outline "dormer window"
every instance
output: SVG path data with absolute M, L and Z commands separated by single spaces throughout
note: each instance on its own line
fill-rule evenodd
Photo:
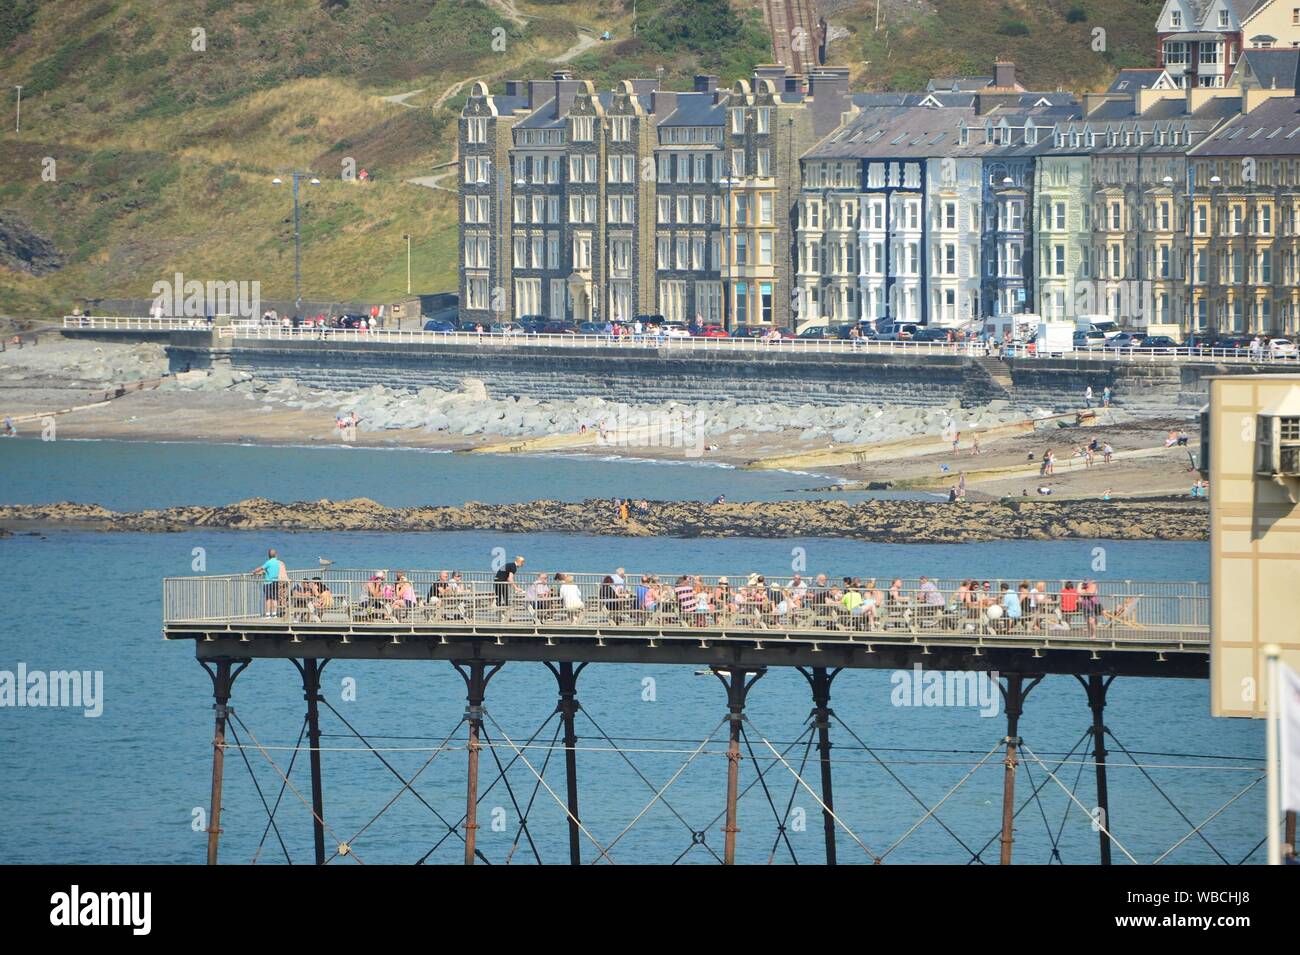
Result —
M 1175 29 L 1181 29 L 1183 25 L 1182 15 L 1181 11 L 1173 10 L 1171 13 L 1171 26 Z
M 1218 16 L 1218 24 L 1221 29 L 1227 29 L 1230 25 L 1230 18 L 1228 10 L 1220 10 Z

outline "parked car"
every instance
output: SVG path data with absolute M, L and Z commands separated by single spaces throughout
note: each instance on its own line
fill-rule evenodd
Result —
M 1077 331 L 1073 333 L 1073 347 L 1077 349 L 1086 349 L 1101 348 L 1105 346 L 1106 342 L 1106 338 L 1104 332 L 1096 330 L 1091 330 L 1087 331 Z
M 632 319 L 633 324 L 640 322 L 643 327 L 664 325 L 665 321 L 664 315 L 659 314 L 638 314 Z
M 602 336 L 607 335 L 606 327 L 604 324 L 595 322 L 582 322 L 577 327 L 577 333 L 586 336 Z
M 1142 334 L 1133 332 L 1122 332 L 1110 338 L 1105 343 L 1105 348 L 1118 350 L 1123 349 L 1130 349 L 1139 347 L 1144 337 Z
M 912 341 L 925 342 L 948 342 L 949 329 L 938 327 L 921 327 L 912 336 Z
M 434 332 L 449 333 L 458 331 L 458 326 L 454 323 L 444 319 L 428 319 L 423 326 L 423 330 L 427 332 Z
M 817 340 L 834 339 L 839 337 L 836 326 L 825 325 L 821 326 L 814 326 L 808 327 L 799 332 L 796 337 L 801 340 Z
M 672 338 L 691 338 L 690 333 L 685 323 L 679 322 L 662 322 L 662 327 L 665 337 Z
M 919 326 L 912 323 L 904 323 L 900 324 L 889 321 L 882 321 L 877 323 L 878 337 L 883 340 L 910 341 L 919 330 Z
M 1288 358 L 1292 358 L 1297 356 L 1298 352 L 1296 343 L 1291 340 L 1283 338 L 1271 338 L 1267 344 L 1266 348 L 1271 357 Z
M 565 334 L 577 334 L 577 327 L 571 322 L 559 320 L 545 322 L 538 330 L 538 334 L 554 335 Z
M 490 334 L 513 335 L 523 334 L 525 330 L 523 326 L 516 322 L 500 322 L 494 323 L 490 326 Z
M 529 334 L 538 334 L 543 327 L 550 321 L 546 316 L 540 315 L 524 315 L 517 319 L 519 325 Z
M 706 324 L 698 327 L 695 333 L 696 337 L 713 338 L 724 338 L 729 337 L 729 333 L 723 325 L 719 324 Z
M 1169 336 L 1145 336 L 1135 347 L 1142 350 L 1148 350 L 1163 353 L 1171 353 L 1184 346 Z

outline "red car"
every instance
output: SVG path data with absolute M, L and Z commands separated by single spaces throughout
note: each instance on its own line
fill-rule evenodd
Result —
M 696 337 L 715 338 L 722 338 L 729 337 L 729 334 L 724 326 L 717 324 L 702 325 L 696 333 Z

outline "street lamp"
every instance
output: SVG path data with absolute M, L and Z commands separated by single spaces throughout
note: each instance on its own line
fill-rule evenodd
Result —
M 411 234 L 402 234 L 406 244 L 407 287 L 406 289 L 408 297 L 412 291 L 411 272 Z
M 295 272 L 295 314 L 300 317 L 302 304 L 301 285 L 301 243 L 299 197 L 299 183 L 301 179 L 308 179 L 309 183 L 314 186 L 320 185 L 320 181 L 313 173 L 293 171 L 291 172 L 294 209 Z M 272 184 L 278 186 L 283 184 L 283 180 L 278 176 L 272 179 Z
M 1217 174 L 1211 176 L 1209 180 L 1210 187 L 1209 196 L 1209 211 L 1207 219 L 1207 225 L 1210 236 L 1213 237 L 1214 221 L 1214 199 L 1217 188 L 1222 182 L 1222 178 Z M 1215 327 L 1215 335 L 1219 334 L 1221 331 L 1216 320 Z M 1210 320 L 1207 303 L 1207 327 Z M 1216 270 L 1216 277 L 1219 273 Z
M 731 316 L 731 287 L 729 281 L 733 269 L 730 228 L 732 221 L 732 196 L 731 189 L 733 185 L 738 185 L 739 181 L 733 178 L 734 168 L 729 162 L 719 183 L 724 189 L 724 211 L 720 225 L 723 250 L 723 268 L 724 272 L 722 280 L 723 327 L 731 330 L 732 324 L 729 320 Z

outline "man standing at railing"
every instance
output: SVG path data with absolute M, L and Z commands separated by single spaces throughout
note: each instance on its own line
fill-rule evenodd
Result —
M 267 617 L 277 616 L 283 590 L 286 588 L 288 579 L 287 569 L 283 561 L 279 559 L 275 549 L 269 549 L 266 562 L 252 570 L 252 574 L 268 582 L 264 584 L 263 590 L 265 602 L 264 610 Z

